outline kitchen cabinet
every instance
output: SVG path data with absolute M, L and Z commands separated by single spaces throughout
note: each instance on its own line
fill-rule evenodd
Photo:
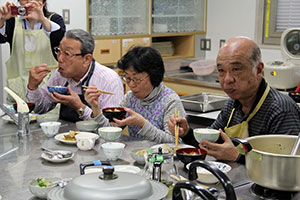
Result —
M 96 47 L 96 60 L 101 63 L 107 65 L 111 65 L 115 64 L 121 56 L 125 54 L 130 47 L 134 45 L 150 46 L 155 43 L 158 44 L 166 42 L 171 43 L 172 53 L 163 56 L 164 60 L 175 59 L 190 58 L 194 57 L 195 51 L 195 34 L 206 34 L 206 14 L 207 0 L 87 0 L 87 29 L 94 37 L 97 42 Z M 115 41 L 120 41 L 113 44 L 113 49 L 111 43 Z

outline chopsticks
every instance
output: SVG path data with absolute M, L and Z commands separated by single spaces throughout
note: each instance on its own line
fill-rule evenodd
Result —
M 107 91 L 106 91 L 98 89 L 99 92 L 101 93 L 113 95 L 115 94 Z M 82 90 L 86 90 L 88 87 L 88 86 L 83 85 L 81 86 L 85 89 Z
M 176 122 L 175 127 L 175 149 L 178 145 L 178 141 L 179 133 L 179 124 L 180 123 Z M 174 113 L 174 117 L 177 118 L 179 117 L 180 113 L 175 107 Z
M 35 67 L 36 66 L 26 66 L 25 69 L 27 69 L 26 72 L 29 72 L 30 70 L 31 69 Z M 55 65 L 54 65 L 49 65 L 48 68 L 51 69 L 55 69 L 59 67 Z

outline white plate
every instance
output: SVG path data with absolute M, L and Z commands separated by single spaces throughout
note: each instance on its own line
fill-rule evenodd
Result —
M 63 143 L 70 144 L 76 144 L 76 141 L 70 141 L 62 139 L 64 138 L 64 135 L 69 135 L 69 132 L 64 132 L 66 133 L 62 133 L 55 135 L 54 139 Z M 91 132 L 83 132 L 75 131 L 80 134 L 82 133 L 85 134 L 83 133 L 94 134 L 95 136 L 96 138 L 97 136 L 96 141 L 99 137 L 100 136 L 96 134 Z
M 70 151 L 58 150 L 53 152 L 59 152 L 64 154 L 67 153 L 72 153 L 72 156 L 71 156 L 67 158 L 58 159 L 56 158 L 57 159 L 51 158 L 49 158 L 48 155 L 43 152 L 41 155 L 42 158 L 50 162 L 58 163 L 63 162 L 64 162 L 73 158 L 74 155 L 75 154 Z
M 152 148 L 150 148 L 153 152 L 157 153 L 158 152 L 158 148 L 161 147 L 162 147 L 164 151 L 164 148 L 166 145 L 173 149 L 175 148 L 175 143 L 166 143 L 164 144 L 157 144 L 150 147 Z M 185 144 L 178 144 L 178 149 L 183 148 L 195 148 L 194 146 Z M 164 152 L 163 150 L 163 153 L 167 153 L 169 152 Z
M 114 166 L 115 172 L 125 172 L 129 173 L 138 174 L 140 172 L 140 168 L 135 166 L 129 165 L 116 165 Z M 89 168 L 86 168 L 85 170 L 85 174 L 92 173 L 102 172 L 102 168 L 104 167 L 93 167 Z
M 37 117 L 38 114 L 34 114 L 30 113 L 29 115 L 30 119 L 30 122 L 36 121 Z M 9 122 L 13 122 L 12 118 L 10 116 L 6 115 L 5 115 L 1 118 L 4 120 Z M 18 116 L 18 114 L 14 114 L 16 115 L 17 118 Z

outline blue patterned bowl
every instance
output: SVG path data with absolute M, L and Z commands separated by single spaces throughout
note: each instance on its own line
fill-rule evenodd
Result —
M 62 94 L 68 94 L 68 88 L 67 87 L 59 86 L 48 86 L 48 91 L 51 93 L 56 92 Z

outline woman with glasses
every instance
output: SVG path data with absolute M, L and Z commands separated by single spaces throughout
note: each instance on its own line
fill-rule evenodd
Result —
M 54 52 L 54 47 L 58 46 L 65 33 L 65 24 L 63 19 L 60 15 L 47 11 L 47 0 L 18 0 L 18 5 L 16 5 L 12 2 L 8 2 L 4 5 L 0 7 L 0 43 L 9 43 L 11 55 L 6 64 L 7 68 L 7 74 L 8 86 L 24 99 L 26 99 L 25 94 L 28 77 L 28 73 L 25 67 L 34 66 L 42 63 L 50 65 L 57 65 L 56 56 Z M 19 7 L 20 6 L 25 8 L 18 10 L 15 6 Z
M 124 71 L 124 75 L 123 79 L 127 84 L 130 89 L 126 94 L 119 106 L 124 107 L 127 112 L 127 117 L 122 120 L 113 119 L 115 121 L 110 124 L 103 114 L 97 100 L 100 95 L 96 87 L 90 86 L 85 95 L 85 99 L 91 106 L 93 111 L 92 116 L 99 122 L 100 126 L 107 126 L 111 125 L 118 126 L 128 126 L 130 136 L 137 137 L 157 142 L 158 143 L 173 143 L 175 140 L 174 136 L 168 131 L 168 120 L 170 115 L 174 113 L 175 108 L 180 112 L 180 116 L 185 117 L 186 115 L 182 104 L 179 97 L 174 91 L 163 84 L 163 79 L 165 70 L 162 58 L 158 51 L 150 47 L 134 47 L 125 54 L 118 63 L 117 66 Z

